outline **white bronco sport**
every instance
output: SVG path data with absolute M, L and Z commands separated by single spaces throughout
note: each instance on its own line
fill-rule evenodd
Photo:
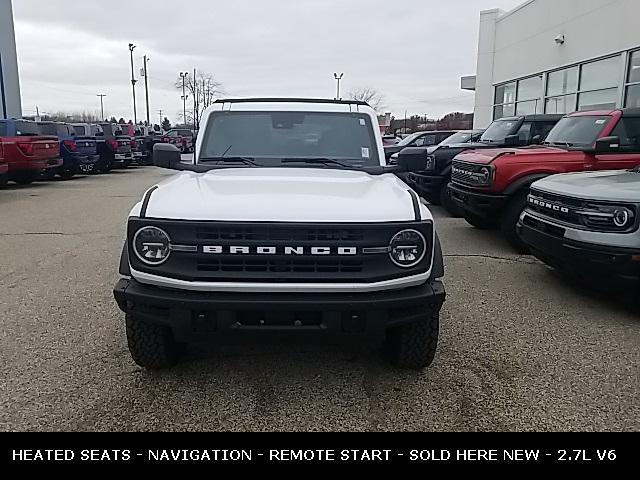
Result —
M 196 153 L 191 163 L 181 163 L 180 151 L 173 145 L 159 144 L 154 147 L 154 165 L 182 172 L 149 189 L 130 214 L 120 268 L 122 277 L 113 291 L 120 309 L 125 313 L 128 342 L 133 359 L 141 366 L 153 369 L 174 365 L 185 343 L 232 334 L 263 333 L 300 333 L 318 335 L 377 336 L 384 341 L 392 362 L 400 367 L 420 369 L 431 365 L 436 352 L 439 332 L 439 313 L 445 299 L 443 258 L 432 215 L 416 194 L 393 173 L 424 169 L 425 153 L 405 150 L 394 167 L 387 167 L 375 111 L 364 102 L 299 99 L 220 100 L 206 110 L 196 144 Z

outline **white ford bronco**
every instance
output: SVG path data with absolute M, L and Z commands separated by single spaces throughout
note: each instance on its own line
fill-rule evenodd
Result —
M 631 281 L 640 281 L 640 167 L 630 170 L 587 172 L 555 175 L 541 180 L 533 184 L 527 200 L 527 206 L 520 219 L 518 230 L 520 236 L 531 249 L 534 255 L 547 264 L 558 269 L 596 282 L 605 287 Z
M 119 307 L 125 314 L 128 343 L 134 361 L 145 368 L 158 369 L 175 365 L 184 344 L 232 334 L 279 333 L 376 337 L 383 340 L 391 361 L 399 367 L 419 369 L 429 366 L 435 357 L 439 332 L 439 313 L 445 300 L 443 258 L 432 215 L 416 194 L 394 174 L 424 169 L 424 152 L 403 151 L 396 166 L 386 166 L 382 140 L 375 111 L 364 102 L 299 99 L 220 100 L 206 110 L 196 144 L 194 160 L 183 164 L 178 148 L 167 143 L 154 146 L 154 165 L 182 172 L 149 189 L 129 215 L 126 241 L 120 263 L 121 278 L 113 291 Z

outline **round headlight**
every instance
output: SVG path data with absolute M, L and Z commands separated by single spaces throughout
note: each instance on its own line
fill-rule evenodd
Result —
M 390 248 L 390 256 L 394 264 L 403 268 L 412 268 L 419 264 L 425 257 L 427 245 L 424 236 L 419 232 L 415 230 L 404 230 L 395 235 L 391 241 Z
M 166 262 L 170 255 L 171 251 L 170 238 L 166 232 L 156 227 L 143 227 L 135 235 L 133 241 L 133 248 L 136 255 L 141 261 L 150 266 L 158 266 Z
M 627 226 L 632 217 L 631 212 L 627 209 L 624 208 L 620 209 L 616 209 L 613 214 L 613 221 L 616 226 L 622 228 Z
M 484 183 L 489 183 L 489 182 L 491 178 L 491 171 L 490 169 L 486 167 L 482 167 L 479 171 L 480 174 Z

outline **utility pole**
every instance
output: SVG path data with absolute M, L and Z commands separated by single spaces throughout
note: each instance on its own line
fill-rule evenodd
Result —
M 337 93 L 336 100 L 341 100 L 340 91 L 340 83 L 344 76 L 344 72 L 339 75 L 336 73 L 334 73 L 334 78 L 336 79 L 337 83 Z
M 185 83 L 187 76 L 188 78 L 188 73 L 186 72 L 180 72 L 180 76 L 182 80 L 182 95 L 181 99 L 183 100 L 183 121 L 186 127 L 187 123 L 186 110 L 186 101 L 188 97 L 186 94 L 186 87 Z
M 159 115 L 160 121 L 159 125 L 161 126 L 162 129 L 163 115 L 163 110 L 159 110 Z
M 103 121 L 105 120 L 104 111 L 104 103 L 103 98 L 107 96 L 106 94 L 98 94 L 97 97 L 100 97 L 101 111 L 101 120 Z
M 199 129 L 198 114 L 197 116 L 198 109 L 197 105 L 198 101 L 197 78 L 197 73 L 195 68 L 194 67 L 193 82 L 194 88 L 193 92 L 194 100 L 194 115 L 193 126 L 194 130 L 195 130 Z
M 146 112 L 147 124 L 150 125 L 150 110 L 149 99 L 148 80 L 148 76 L 147 63 L 149 60 L 147 56 L 145 54 L 144 59 L 144 74 L 145 84 L 146 106 Z
M 131 64 L 131 78 L 133 97 L 134 122 L 135 125 L 137 122 L 136 93 L 135 88 L 137 81 L 135 80 L 134 65 L 133 52 L 136 47 L 132 42 L 129 45 Z
M 405 110 L 404 125 L 404 132 L 406 135 L 407 131 L 407 110 Z

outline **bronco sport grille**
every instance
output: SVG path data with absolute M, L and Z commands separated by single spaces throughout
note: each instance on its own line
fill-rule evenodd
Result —
M 159 220 L 131 218 L 128 227 L 129 260 L 134 270 L 154 275 L 188 281 L 215 282 L 340 283 L 371 283 L 427 273 L 431 265 L 432 254 L 433 224 L 429 222 L 385 223 L 375 224 L 320 224 L 200 222 Z M 145 264 L 133 253 L 132 243 L 135 233 L 144 226 L 154 226 L 162 229 L 169 235 L 173 248 L 168 260 L 157 268 Z M 417 267 L 407 269 L 399 267 L 392 262 L 388 252 L 391 240 L 399 232 L 408 229 L 419 230 L 428 242 L 426 257 Z

